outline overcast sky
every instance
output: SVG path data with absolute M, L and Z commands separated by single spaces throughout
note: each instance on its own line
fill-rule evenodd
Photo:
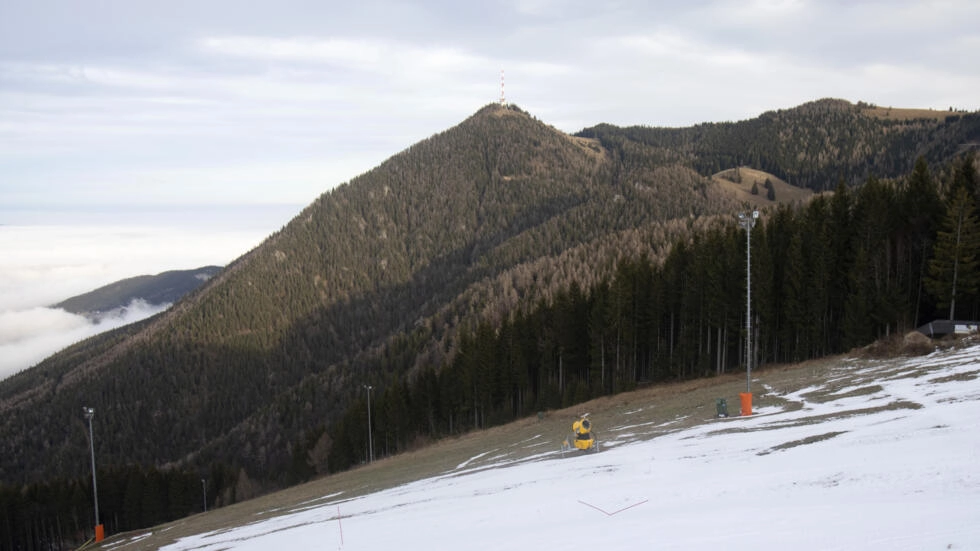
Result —
M 454 125 L 500 96 L 500 71 L 505 69 L 506 97 L 545 122 L 570 133 L 597 123 L 679 126 L 708 121 L 739 120 L 827 96 L 891 106 L 979 109 L 980 91 L 980 2 L 740 1 L 685 1 L 681 2 L 540 0 L 461 2 L 455 0 L 418 2 L 294 0 L 0 0 L 0 204 L 7 208 L 87 207 L 91 205 L 269 203 L 305 205 L 324 191 L 363 172 L 415 142 Z
M 897 107 L 980 109 L 980 1 L 628 1 L 526 0 L 473 2 L 442 0 L 420 2 L 291 0 L 0 0 L 0 297 L 0 379 L 88 333 L 75 330 L 87 322 L 45 307 L 124 277 L 226 263 L 250 249 L 320 195 L 422 139 L 453 126 L 500 97 L 503 69 L 506 97 L 541 120 L 569 133 L 597 124 L 678 126 L 749 118 L 827 96 Z M 131 309 L 143 316 L 154 310 Z

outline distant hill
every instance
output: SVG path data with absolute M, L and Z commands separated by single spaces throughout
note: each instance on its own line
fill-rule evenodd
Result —
M 980 115 L 895 121 L 867 115 L 864 107 L 837 100 L 824 100 L 736 123 L 710 123 L 682 129 L 598 125 L 570 137 L 514 106 L 487 105 L 459 124 L 399 152 L 374 169 L 323 194 L 284 227 L 157 317 L 84 341 L 0 383 L 0 482 L 19 485 L 52 477 L 85 477 L 88 441 L 80 406 L 95 407 L 100 464 L 195 470 L 222 480 L 223 504 L 290 483 L 291 465 L 307 466 L 310 453 L 325 455 L 333 443 L 328 428 L 352 408 L 361 413 L 368 384 L 393 408 L 423 412 L 433 404 L 396 402 L 398 384 L 436 370 L 469 351 L 468 333 L 479 330 L 493 334 L 506 320 L 571 292 L 583 293 L 610 279 L 624 260 L 662 260 L 674 244 L 695 241 L 693 234 L 707 227 L 727 227 L 726 242 L 737 243 L 732 216 L 747 203 L 715 175 L 738 166 L 744 176 L 772 175 L 776 202 L 792 202 L 810 192 L 834 189 L 841 181 L 858 186 L 870 175 L 895 179 L 908 173 L 919 155 L 938 168 L 953 159 L 959 143 L 980 138 Z M 610 328 L 611 347 L 588 350 L 592 343 L 573 342 L 545 360 L 537 390 L 549 386 L 544 374 L 561 373 L 566 351 L 577 347 L 605 360 L 619 342 L 642 325 L 646 312 L 638 312 L 630 325 Z M 435 381 L 430 397 L 453 406 L 472 426 L 490 424 L 472 404 L 455 404 L 459 394 Z M 672 335 L 687 350 L 710 350 L 720 338 L 739 342 L 736 329 L 728 337 L 690 326 L 689 333 Z M 683 309 L 707 311 L 711 301 L 661 288 L 666 298 L 683 302 Z M 392 442 L 399 427 L 385 426 L 377 441 Z M 479 378 L 450 382 L 474 388 L 492 384 Z M 533 408 L 538 397 L 529 391 L 520 407 Z M 613 298 L 608 309 L 622 311 L 632 307 Z M 742 255 L 724 259 L 735 272 Z M 510 365 L 521 358 L 496 358 L 497 365 Z M 447 420 L 451 433 L 461 425 L 455 416 Z M 681 282 L 686 265 L 671 265 Z M 737 320 L 739 310 L 717 313 Z M 394 410 L 385 418 L 410 419 Z M 661 341 L 666 354 L 676 350 Z
M 794 186 L 807 188 L 817 192 L 833 190 L 839 182 L 854 186 L 863 183 L 868 177 L 893 178 L 909 173 L 917 157 L 923 156 L 936 171 L 963 150 L 964 144 L 980 143 L 980 113 L 948 112 L 931 110 L 882 108 L 861 102 L 855 104 L 841 99 L 822 99 L 793 108 L 769 111 L 756 118 L 738 122 L 706 123 L 684 128 L 667 128 L 642 126 L 620 127 L 604 124 L 582 130 L 577 135 L 597 139 L 606 149 L 615 150 L 643 145 L 651 149 L 648 154 L 663 164 L 676 163 L 691 167 L 705 176 L 738 166 L 747 166 L 768 172 Z
M 118 281 L 86 293 L 69 298 L 53 306 L 77 314 L 96 317 L 101 313 L 128 306 L 134 300 L 143 300 L 149 304 L 157 305 L 174 303 L 188 293 L 196 289 L 219 273 L 222 268 L 218 266 L 206 266 L 192 270 L 177 270 L 164 272 L 159 274 L 138 276 Z

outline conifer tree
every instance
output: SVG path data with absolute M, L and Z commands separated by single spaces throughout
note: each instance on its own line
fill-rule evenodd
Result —
M 976 296 L 980 277 L 977 254 L 980 249 L 980 223 L 977 219 L 975 204 L 966 186 L 957 186 L 950 201 L 933 250 L 933 257 L 929 264 L 929 272 L 926 282 L 927 289 L 936 299 L 940 307 L 949 306 L 949 320 L 955 319 L 957 298 L 969 299 Z
M 848 294 L 843 309 L 842 331 L 841 340 L 846 350 L 870 342 L 872 337 L 870 304 L 872 291 L 868 276 L 868 262 L 866 250 L 858 247 L 855 254 L 855 259 L 847 276 L 848 288 Z
M 927 294 L 924 290 L 924 281 L 927 271 L 927 261 L 936 233 L 936 229 L 944 210 L 937 183 L 932 177 L 925 157 L 919 156 L 912 172 L 901 190 L 900 199 L 901 219 L 905 221 L 907 230 L 905 246 L 907 250 L 905 278 L 909 287 L 907 291 L 909 302 L 914 305 L 914 310 L 910 313 L 914 324 L 920 323 L 920 314 L 923 309 L 929 310 Z
M 964 188 L 971 197 L 976 200 L 980 191 L 980 174 L 978 174 L 974 158 L 972 154 L 967 154 L 955 165 L 951 195 L 955 194 L 957 189 Z

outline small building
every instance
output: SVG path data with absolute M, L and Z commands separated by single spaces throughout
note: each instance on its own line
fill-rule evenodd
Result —
M 918 328 L 917 331 L 931 338 L 942 338 L 948 336 L 961 336 L 980 331 L 980 321 L 940 320 L 935 320 Z

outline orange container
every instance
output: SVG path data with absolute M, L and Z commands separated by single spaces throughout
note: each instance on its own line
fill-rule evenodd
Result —
M 741 416 L 747 416 L 752 414 L 752 394 L 748 392 L 740 393 L 741 411 Z
M 99 542 L 103 541 L 105 537 L 104 530 L 104 524 L 99 524 L 95 526 L 95 542 Z

